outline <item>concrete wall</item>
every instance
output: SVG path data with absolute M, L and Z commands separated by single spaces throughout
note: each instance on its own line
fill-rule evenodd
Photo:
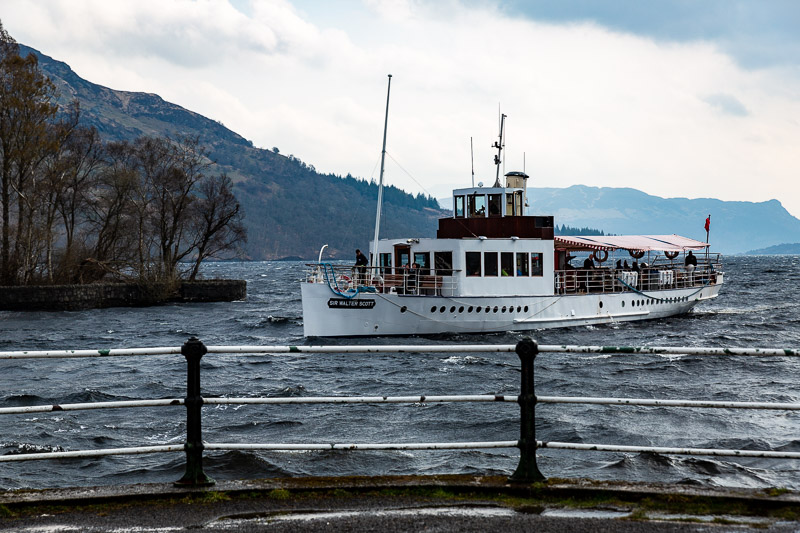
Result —
M 0 287 L 0 310 L 15 310 L 19 311 L 36 310 L 78 310 L 94 308 L 144 306 L 170 302 L 204 302 L 241 300 L 246 298 L 246 282 L 242 280 L 201 280 L 192 282 L 182 282 L 179 286 L 171 288 L 164 284 L 106 283 L 83 285 Z

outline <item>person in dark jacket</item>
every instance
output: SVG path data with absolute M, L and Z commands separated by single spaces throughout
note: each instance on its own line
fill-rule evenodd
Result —
M 364 254 L 359 250 L 361 249 L 356 249 L 356 259 L 354 268 L 356 269 L 357 273 L 357 280 L 358 284 L 365 284 L 367 280 L 366 275 L 368 260 Z

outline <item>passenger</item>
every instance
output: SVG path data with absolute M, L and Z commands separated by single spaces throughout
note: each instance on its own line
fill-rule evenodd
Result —
M 617 260 L 616 263 L 615 267 L 617 270 L 621 270 L 623 268 L 621 262 L 621 260 Z
M 592 260 L 591 255 L 584 260 L 583 267 L 584 271 L 580 273 L 580 281 L 581 289 L 586 292 L 589 292 L 590 284 L 590 278 L 591 274 L 587 271 L 594 269 L 594 264 Z
M 685 258 L 685 268 L 687 272 L 688 282 L 690 285 L 694 285 L 694 272 L 697 266 L 697 259 L 690 250 Z
M 357 272 L 357 285 L 361 285 L 366 283 L 366 272 L 367 266 L 369 262 L 365 255 L 359 250 L 361 249 L 356 249 L 356 259 L 355 263 L 354 268 Z
M 630 270 L 630 266 L 628 264 L 627 260 L 625 260 L 622 268 L 627 271 Z
M 636 272 L 640 272 L 640 268 L 638 264 L 638 261 L 633 261 L 631 268 L 631 270 L 635 271 Z

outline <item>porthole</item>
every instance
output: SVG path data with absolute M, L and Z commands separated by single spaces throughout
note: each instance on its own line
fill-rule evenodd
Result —
M 469 306 L 468 309 L 468 313 L 472 313 L 473 311 L 473 306 Z
M 441 306 L 439 309 L 440 313 L 444 313 L 446 309 L 445 306 Z
M 521 306 L 517 306 L 517 313 L 520 313 L 521 311 Z
M 505 306 L 503 306 L 501 312 L 505 313 L 507 309 L 507 307 Z
M 454 313 L 456 308 L 455 306 L 451 306 L 450 311 L 450 313 Z
M 622 308 L 623 307 L 625 307 L 625 303 L 623 300 L 621 303 Z
M 635 307 L 636 306 L 636 302 L 635 301 L 631 301 L 631 307 Z
M 498 306 L 495 306 L 493 310 L 494 313 L 497 313 L 498 311 Z
M 601 300 L 599 303 L 599 307 L 602 308 L 603 308 L 603 303 Z
M 482 311 L 482 307 L 481 306 L 477 306 L 476 311 L 476 313 L 480 313 Z
M 435 312 L 437 308 L 435 307 L 437 306 L 432 306 L 430 312 L 433 313 Z
M 460 306 L 458 310 L 459 313 L 463 313 L 464 311 L 464 307 L 462 306 Z
M 405 313 L 407 310 L 407 306 L 403 306 L 400 308 L 400 312 L 402 313 Z
M 529 308 L 530 307 L 526 306 L 524 308 L 524 312 L 527 313 Z
M 489 313 L 491 310 L 490 306 L 487 306 L 485 309 L 485 313 Z

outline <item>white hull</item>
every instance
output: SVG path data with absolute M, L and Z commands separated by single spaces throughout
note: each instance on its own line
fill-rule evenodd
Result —
M 471 333 L 521 331 L 661 318 L 689 312 L 698 302 L 717 297 L 722 284 L 720 278 L 719 283 L 702 287 L 649 291 L 645 294 L 632 292 L 531 296 L 461 296 L 457 297 L 364 293 L 349 301 L 336 295 L 323 283 L 301 283 L 305 336 L 333 337 L 340 336 L 419 335 L 446 333 Z

